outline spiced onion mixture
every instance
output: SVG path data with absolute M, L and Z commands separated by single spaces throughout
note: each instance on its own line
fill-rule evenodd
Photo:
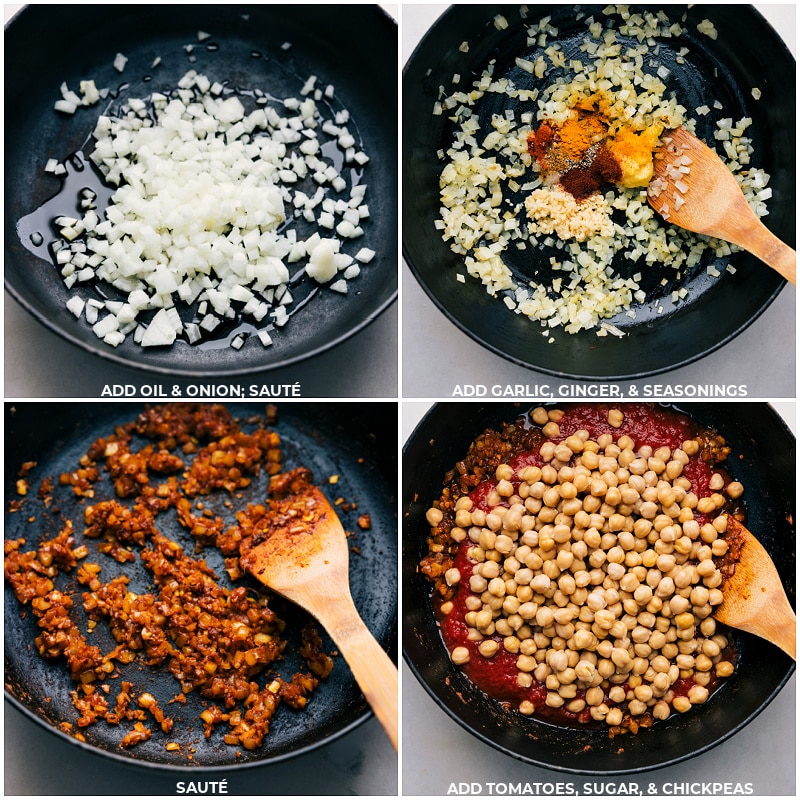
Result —
M 722 601 L 721 584 L 738 560 L 739 542 L 726 534 L 728 515 L 743 518 L 740 502 L 744 487 L 723 469 L 730 450 L 722 437 L 674 411 L 644 404 L 599 405 L 560 409 L 539 407 L 511 422 L 482 433 L 444 479 L 442 492 L 427 511 L 428 549 L 418 568 L 433 584 L 432 600 L 450 658 L 483 692 L 520 713 L 564 725 L 606 725 L 611 736 L 637 730 L 704 702 L 734 669 L 737 658 L 731 634 L 713 619 L 713 608 Z
M 320 681 L 328 676 L 334 664 L 311 622 L 302 629 L 299 651 L 308 668 L 286 680 L 273 670 L 286 648 L 286 624 L 269 605 L 269 595 L 251 582 L 244 584 L 238 549 L 254 535 L 266 536 L 272 525 L 269 502 L 248 504 L 236 512 L 233 525 L 211 512 L 202 498 L 224 492 L 228 508 L 261 473 L 271 476 L 269 494 L 274 502 L 309 485 L 311 473 L 303 467 L 281 474 L 280 435 L 264 426 L 275 419 L 260 419 L 252 433 L 247 433 L 223 406 L 174 404 L 145 409 L 137 419 L 96 440 L 72 472 L 58 476 L 57 485 L 74 496 L 84 507 L 85 530 L 76 531 L 68 519 L 58 535 L 26 550 L 24 538 L 5 541 L 5 576 L 20 603 L 32 610 L 41 631 L 34 641 L 38 654 L 48 661 L 64 661 L 75 684 L 72 695 L 79 730 L 99 722 L 120 726 L 123 749 L 150 738 L 155 725 L 166 735 L 168 751 L 182 748 L 169 737 L 176 721 L 151 693 L 128 681 L 125 666 L 135 662 L 167 670 L 177 680 L 179 689 L 169 703 L 185 704 L 187 694 L 194 691 L 210 702 L 200 715 L 206 739 L 222 723 L 224 743 L 250 750 L 261 746 L 275 711 L 281 703 L 302 710 Z M 213 545 L 221 551 L 232 587 L 225 586 L 203 560 L 157 530 L 158 516 L 172 510 L 196 543 L 196 552 Z M 125 573 L 104 582 L 102 559 L 108 557 L 123 565 L 140 559 L 150 576 L 153 590 L 140 594 L 131 591 Z M 117 645 L 107 653 L 89 641 L 94 628 L 102 623 L 107 626 Z M 60 574 L 72 575 L 85 590 L 79 595 L 56 587 Z M 53 479 L 47 478 L 38 489 L 45 506 L 55 508 Z M 115 498 L 95 501 L 95 489 L 110 480 Z M 26 495 L 30 462 L 21 469 L 18 494 Z M 90 561 L 87 539 L 96 540 L 97 561 Z M 78 616 L 88 619 L 88 631 L 81 630 Z M 63 730 L 74 733 L 73 723 L 64 722 Z M 137 450 L 135 436 L 148 442 Z M 12 510 L 20 510 L 22 501 L 12 502 Z M 86 615 L 75 614 L 80 603 Z

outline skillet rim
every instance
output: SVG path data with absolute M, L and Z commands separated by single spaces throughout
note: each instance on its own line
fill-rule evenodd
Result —
M 657 367 L 640 365 L 635 369 L 604 370 L 591 374 L 578 374 L 578 368 L 562 369 L 552 363 L 546 366 L 536 363 L 519 352 L 511 353 L 504 349 L 502 344 L 474 330 L 469 315 L 448 309 L 441 291 L 436 290 L 430 286 L 430 268 L 421 267 L 414 257 L 406 232 L 408 227 L 404 223 L 401 249 L 404 262 L 426 296 L 446 319 L 475 343 L 516 366 L 539 372 L 563 380 L 590 381 L 619 381 L 647 378 L 680 369 L 710 356 L 735 339 L 765 313 L 788 283 L 771 270 L 766 273 L 766 280 L 775 283 L 771 293 L 763 298 L 760 306 L 751 311 L 750 315 L 721 338 L 684 357 L 677 357 Z M 441 31 L 437 30 L 458 12 L 458 5 L 448 5 L 428 28 L 414 47 L 403 67 L 403 92 L 410 91 L 406 80 L 413 68 L 419 69 L 416 64 L 427 41 L 436 33 L 441 37 Z M 767 37 L 771 38 L 787 63 L 797 64 L 785 41 L 755 5 L 749 4 L 740 7 L 744 13 L 751 13 Z M 535 18 L 534 9 L 544 15 L 550 5 L 532 7 L 528 20 Z M 592 360 L 591 348 L 578 356 L 583 365 Z M 405 158 L 400 181 L 410 180 Z M 755 258 L 744 251 L 739 257 L 756 262 Z M 400 211 L 404 218 L 408 212 L 405 200 Z M 486 24 L 491 25 L 491 15 L 487 7 Z M 476 279 L 468 279 L 477 284 L 479 290 L 483 288 Z M 414 93 L 419 94 L 419 87 L 413 87 Z M 677 309 L 682 315 L 686 307 Z M 540 332 L 536 326 L 531 332 Z M 652 350 L 655 343 L 648 343 Z M 693 304 L 702 300 L 702 295 Z M 496 6 L 501 10 L 507 6 Z M 612 360 L 620 358 L 611 355 Z M 424 254 L 420 261 L 425 262 Z
M 380 511 L 371 515 L 386 523 L 385 538 L 388 547 L 400 549 L 396 534 L 396 504 L 392 495 L 397 483 L 397 451 L 378 452 L 378 443 L 396 443 L 397 405 L 382 401 L 327 402 L 323 410 L 317 410 L 318 403 L 309 400 L 277 401 L 278 419 L 270 427 L 287 439 L 289 451 L 304 440 L 315 439 L 313 455 L 321 451 L 326 466 L 335 466 L 331 448 L 344 437 L 353 435 L 352 422 L 357 422 L 357 439 L 350 438 L 344 449 L 356 448 L 365 454 L 364 473 L 343 486 L 364 495 L 382 486 L 389 492 Z M 136 748 L 115 750 L 89 741 L 82 741 L 58 728 L 56 724 L 36 711 L 43 704 L 41 695 L 30 695 L 30 703 L 26 703 L 27 689 L 20 682 L 19 668 L 28 658 L 35 669 L 46 671 L 63 667 L 63 662 L 52 663 L 41 660 L 30 648 L 13 670 L 9 670 L 8 638 L 4 654 L 4 696 L 6 701 L 37 727 L 90 755 L 140 769 L 167 772 L 193 773 L 266 767 L 306 755 L 332 744 L 375 716 L 342 656 L 336 661 L 342 686 L 355 692 L 354 702 L 341 709 L 340 717 L 344 722 L 323 718 L 323 735 L 287 751 L 234 761 L 235 748 L 220 744 L 215 752 L 229 759 L 226 763 L 149 760 L 147 753 L 139 757 Z M 19 405 L 41 413 L 43 409 L 65 407 L 70 415 L 68 419 L 51 423 L 57 429 L 55 438 L 38 444 L 37 455 L 59 458 L 60 449 L 107 433 L 111 426 L 134 419 L 146 406 L 170 404 L 137 400 L 117 402 L 106 400 L 90 403 L 35 400 L 21 403 L 4 403 L 6 418 Z M 398 664 L 398 625 L 399 607 L 394 559 L 387 563 L 385 578 L 394 579 L 394 590 L 378 594 L 374 585 L 369 601 L 374 609 L 379 608 L 385 598 L 393 598 L 384 627 L 374 634 L 393 662 Z M 264 422 L 263 408 L 271 403 L 250 400 L 241 402 L 212 401 L 189 403 L 196 405 L 224 405 L 234 418 L 246 423 L 248 416 L 257 412 Z M 3 616 L 26 614 L 29 608 L 18 603 L 12 593 Z M 6 454 L 10 445 L 25 449 L 25 432 L 17 428 L 14 439 L 6 438 Z M 353 579 L 363 567 L 355 566 L 350 573 L 353 595 L 358 605 L 363 603 Z M 368 418 L 375 424 L 384 424 L 385 430 L 377 434 L 363 421 Z M 68 422 L 74 422 L 76 417 L 81 424 L 76 431 L 63 427 Z M 283 451 L 282 465 L 298 456 Z M 15 471 L 7 469 L 6 484 L 13 484 Z M 291 614 L 298 613 L 295 605 L 283 600 Z M 315 472 L 315 483 L 324 484 L 324 477 Z M 100 410 L 94 417 L 86 413 L 87 408 Z M 302 721 L 294 727 L 301 733 L 306 729 Z M 366 415 L 357 416 L 357 408 L 365 408 Z M 344 456 L 354 462 L 354 451 Z M 69 675 L 65 674 L 62 680 L 71 685 Z M 4 588 L 6 596 L 11 590 L 7 583 Z M 37 468 L 46 469 L 48 465 L 39 463 Z M 328 638 L 321 626 L 317 624 L 324 637 Z M 281 418 L 289 420 L 281 426 Z M 4 539 L 12 534 L 6 530 Z M 180 399 L 173 404 L 186 403 Z
M 159 375 L 218 378 L 266 373 L 300 364 L 310 359 L 319 357 L 361 333 L 397 302 L 399 295 L 399 273 L 397 266 L 399 251 L 399 240 L 396 234 L 397 227 L 390 222 L 383 233 L 383 240 L 373 242 L 376 250 L 388 240 L 390 255 L 380 267 L 383 281 L 374 276 L 368 292 L 375 298 L 355 314 L 346 308 L 338 315 L 345 323 L 338 322 L 328 333 L 328 339 L 317 343 L 312 349 L 303 349 L 296 340 L 292 344 L 293 355 L 273 357 L 268 348 L 254 348 L 227 355 L 231 363 L 227 365 L 216 360 L 198 367 L 193 366 L 192 354 L 198 352 L 183 343 L 176 343 L 183 352 L 177 356 L 181 365 L 148 361 L 148 350 L 137 346 L 124 354 L 95 337 L 90 338 L 91 325 L 87 331 L 71 326 L 74 321 L 67 316 L 66 325 L 61 320 L 63 309 L 50 298 L 38 293 L 33 300 L 19 269 L 4 270 L 4 287 L 9 296 L 38 323 L 67 343 L 105 362 Z M 367 4 L 359 13 L 371 14 L 376 27 L 388 26 L 394 35 L 397 46 L 398 20 L 381 4 Z M 6 37 L 13 33 L 14 24 L 39 10 L 35 4 L 23 4 L 4 24 Z M 390 212 L 387 216 L 399 216 L 397 193 L 380 191 L 373 199 L 386 198 L 380 205 Z M 400 179 L 395 165 L 391 170 L 392 161 L 389 155 L 385 160 L 396 185 Z M 16 262 L 7 242 L 4 251 L 6 263 Z M 174 346 L 163 351 L 170 359 Z M 260 13 L 275 14 L 268 6 Z M 114 6 L 107 6 L 107 13 L 114 14 Z M 56 288 L 63 286 L 56 273 Z M 9 190 L 6 178 L 6 196 Z
M 776 656 L 786 662 L 785 671 L 769 693 L 759 697 L 758 707 L 722 734 L 695 749 L 652 764 L 606 769 L 582 769 L 562 764 L 555 765 L 544 760 L 555 745 L 549 740 L 544 744 L 542 755 L 521 753 L 492 738 L 490 728 L 478 730 L 458 713 L 457 700 L 469 707 L 470 698 L 491 707 L 494 722 L 503 715 L 498 704 L 474 685 L 463 674 L 449 666 L 430 604 L 430 590 L 421 597 L 414 593 L 412 601 L 403 600 L 402 648 L 403 660 L 427 695 L 449 719 L 487 746 L 519 761 L 559 773 L 593 776 L 636 775 L 676 765 L 712 750 L 744 729 L 770 705 L 785 687 L 796 671 L 796 663 L 776 649 Z M 408 473 L 406 462 L 408 451 L 419 446 L 432 445 L 437 432 L 429 429 L 433 418 L 442 414 L 454 401 L 442 401 L 430 404 L 404 442 L 403 449 L 404 480 L 401 489 L 403 546 L 401 582 L 407 599 L 406 590 L 430 586 L 416 570 L 416 556 L 422 551 L 419 539 L 424 539 L 423 499 L 421 491 L 404 478 Z M 449 431 L 448 444 L 455 437 L 467 444 L 488 425 L 496 426 L 500 419 L 510 421 L 535 405 L 558 406 L 560 401 L 538 403 L 534 401 L 485 400 L 468 401 L 468 405 L 484 409 L 505 409 L 503 416 L 495 415 L 490 419 L 476 417 L 473 411 L 468 412 L 469 430 Z M 786 420 L 769 402 L 749 401 L 749 406 L 759 406 L 774 425 L 778 436 L 791 443 L 796 454 L 796 437 Z M 668 406 L 692 418 L 692 407 L 712 404 L 677 400 L 652 404 Z M 534 719 L 534 723 L 552 731 L 565 731 L 567 736 L 572 729 Z M 427 660 L 420 664 L 414 657 L 425 647 Z M 506 724 L 519 728 L 520 722 L 510 713 Z M 619 401 L 621 405 L 644 403 L 642 400 Z M 436 683 L 429 682 L 425 675 L 426 668 L 431 672 Z M 789 592 L 791 604 L 795 605 L 794 584 Z M 710 425 L 726 435 L 721 423 Z M 581 405 L 586 403 L 565 400 L 564 404 Z M 461 697 L 461 691 L 471 691 L 470 697 Z M 660 751 L 654 746 L 651 751 L 656 757 Z M 450 675 L 456 675 L 456 682 L 451 684 Z M 791 475 L 786 484 L 792 484 Z

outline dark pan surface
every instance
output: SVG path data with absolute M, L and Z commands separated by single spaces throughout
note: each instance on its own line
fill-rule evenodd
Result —
M 794 662 L 778 648 L 754 636 L 739 632 L 735 638 L 742 658 L 735 674 L 704 704 L 635 735 L 611 739 L 603 729 L 563 728 L 504 711 L 453 667 L 441 639 L 429 600 L 430 584 L 415 568 L 421 557 L 427 552 L 425 511 L 440 492 L 445 472 L 464 456 L 470 442 L 483 431 L 528 411 L 528 405 L 453 403 L 434 406 L 408 440 L 404 450 L 402 500 L 403 528 L 403 649 L 405 659 L 431 697 L 456 722 L 488 745 L 526 762 L 566 772 L 593 774 L 635 773 L 677 763 L 712 748 L 741 729 L 775 698 L 794 670 Z M 769 405 L 753 403 L 687 403 L 674 406 L 701 423 L 720 431 L 732 449 L 725 468 L 745 484 L 747 527 L 756 534 L 777 565 L 792 606 L 795 601 L 795 536 L 793 520 L 795 497 L 795 442 L 792 434 Z
M 329 678 L 321 683 L 304 711 L 297 713 L 285 706 L 278 709 L 262 747 L 251 752 L 222 743 L 223 725 L 206 741 L 197 715 L 208 703 L 191 692 L 185 706 L 165 705 L 179 690 L 179 685 L 166 671 L 156 675 L 144 667 L 126 675 L 140 690 L 149 689 L 160 701 L 167 714 L 177 717 L 170 739 L 184 743 L 180 752 L 165 751 L 165 738 L 156 727 L 151 740 L 124 751 L 118 742 L 131 723 L 115 727 L 101 723 L 83 729 L 85 744 L 57 729 L 60 722 L 76 722 L 77 716 L 68 693 L 74 687 L 63 662 L 46 663 L 32 649 L 38 626 L 29 609 L 23 616 L 11 589 L 5 586 L 5 668 L 6 696 L 26 715 L 58 735 L 90 751 L 135 764 L 174 769 L 261 765 L 308 751 L 343 734 L 367 718 L 371 713 L 344 660 L 338 656 Z M 341 498 L 358 504 L 357 510 L 337 511 L 359 552 L 350 556 L 350 583 L 357 608 L 373 634 L 394 659 L 396 652 L 397 601 L 396 580 L 397 547 L 396 498 L 396 407 L 391 404 L 287 404 L 280 407 L 275 430 L 280 434 L 285 467 L 308 466 L 332 503 Z M 35 498 L 41 479 L 71 469 L 96 436 L 107 435 L 115 424 L 135 419 L 140 406 L 127 404 L 31 404 L 6 407 L 6 498 L 17 497 L 14 485 L 19 465 L 28 460 L 39 461 L 27 480 L 32 488 L 22 512 L 6 515 L 6 538 L 26 537 L 28 550 L 38 538 L 49 538 L 60 530 L 60 516 L 46 512 Z M 278 597 L 273 607 L 289 622 L 289 643 L 284 661 L 275 663 L 276 670 L 287 679 L 305 664 L 296 652 L 300 628 L 310 617 Z M 193 543 L 170 514 L 158 515 L 157 528 L 193 552 Z M 83 508 L 56 492 L 60 513 L 73 519 L 76 531 L 83 531 Z M 139 560 L 124 570 L 132 577 L 131 589 L 150 585 Z M 202 555 L 219 576 L 225 574 L 221 552 L 209 546 Z M 230 408 L 240 420 L 263 412 L 264 405 L 244 404 Z M 104 581 L 121 573 L 124 567 L 100 555 Z M 210 506 L 228 521 L 231 513 L 222 507 L 223 495 L 211 496 Z M 363 531 L 355 524 L 358 514 L 370 513 L 372 528 Z M 258 491 L 244 493 L 252 501 L 265 497 L 266 480 L 261 477 Z M 335 649 L 326 634 L 322 634 L 326 653 Z M 107 641 L 94 638 L 100 649 L 112 649 Z M 187 743 L 196 748 L 191 762 L 187 760 Z M 328 485 L 329 475 L 340 475 L 338 484 Z M 28 516 L 37 516 L 36 524 L 27 523 Z
M 425 36 L 405 66 L 403 81 L 403 254 L 413 273 L 435 304 L 457 326 L 483 346 L 517 364 L 562 377 L 608 379 L 647 376 L 682 366 L 710 353 L 737 335 L 766 309 L 784 285 L 782 278 L 748 254 L 740 253 L 728 259 L 737 271 L 716 281 L 705 272 L 713 258 L 709 254 L 678 284 L 672 270 L 641 268 L 646 301 L 636 307 L 635 321 L 622 313 L 609 322 L 625 330 L 628 336 L 599 338 L 593 330 L 571 335 L 558 328 L 549 333 L 555 340 L 550 344 L 537 323 L 508 310 L 498 298 L 490 298 L 481 282 L 466 275 L 466 283 L 456 282 L 456 272 L 465 273 L 462 257 L 452 253 L 433 225 L 439 214 L 439 177 L 443 164 L 436 152 L 450 147 L 452 122 L 431 113 L 442 85 L 447 96 L 458 88 L 468 90 L 492 59 L 496 59 L 494 77 L 509 77 L 521 89 L 550 83 L 547 73 L 541 82 L 514 65 L 514 57 L 537 52 L 526 46 L 525 25 L 549 15 L 568 57 L 582 58 L 577 51 L 586 26 L 575 22 L 575 5 L 531 6 L 527 20 L 520 20 L 518 7 L 457 5 L 445 12 Z M 795 61 L 782 41 L 751 5 L 666 6 L 662 9 L 674 20 L 687 13 L 686 38 L 660 40 L 660 54 L 672 71 L 665 83 L 698 122 L 698 135 L 713 142 L 714 121 L 721 116 L 752 117 L 753 163 L 769 173 L 774 194 L 764 224 L 791 246 L 795 240 Z M 511 246 L 503 258 L 523 285 L 534 276 L 550 282 L 549 257 L 558 251 L 518 251 Z M 518 102 L 503 95 L 487 94 L 473 108 L 483 125 Z M 716 41 L 696 32 L 696 23 L 705 18 L 713 22 L 719 34 Z M 719 99 L 725 109 L 703 117 L 694 113 L 695 108 Z M 614 268 L 629 276 L 640 269 L 618 258 Z M 497 13 L 505 15 L 510 28 L 498 32 L 492 20 Z M 689 293 L 676 307 L 670 294 L 684 285 Z M 674 61 L 675 51 L 684 46 L 690 49 L 683 65 Z M 598 20 L 601 6 L 581 6 Z M 757 103 L 750 92 L 755 85 L 763 90 Z M 462 41 L 469 41 L 469 53 L 459 52 Z M 462 77 L 458 87 L 452 83 L 455 73 Z M 536 110 L 534 103 L 520 111 Z
M 328 349 L 366 326 L 395 300 L 397 288 L 397 184 L 396 23 L 377 6 L 229 5 L 111 5 L 27 6 L 6 28 L 6 84 L 5 281 L 9 292 L 44 325 L 82 348 L 125 365 L 178 374 L 234 374 L 285 366 Z M 222 346 L 192 347 L 179 342 L 170 348 L 141 348 L 129 339 L 116 349 L 107 346 L 63 307 L 69 296 L 52 264 L 22 245 L 16 223 L 59 192 L 59 179 L 42 171 L 50 156 L 62 160 L 83 149 L 106 102 L 78 110 L 73 117 L 53 111 L 62 80 L 76 90 L 80 81 L 92 77 L 98 87 L 127 85 L 120 97 L 145 97 L 155 90 L 169 90 L 190 68 L 245 91 L 258 87 L 280 98 L 297 94 L 312 73 L 336 88 L 333 109 L 346 108 L 370 158 L 364 176 L 370 215 L 364 237 L 352 243 L 376 250 L 376 256 L 350 285 L 347 296 L 316 290 L 308 278 L 292 291 L 298 299 L 313 289 L 316 293 L 273 338 L 274 344 L 266 349 L 252 336 L 238 352 L 222 341 Z M 122 75 L 111 66 L 118 51 L 130 59 Z M 198 29 L 213 34 L 206 42 L 198 43 Z M 184 47 L 193 43 L 192 63 Z M 157 55 L 163 59 L 157 68 L 150 68 Z

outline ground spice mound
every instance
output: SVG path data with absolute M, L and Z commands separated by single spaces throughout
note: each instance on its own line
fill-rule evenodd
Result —
M 616 118 L 614 107 L 602 92 L 586 97 L 571 98 L 572 109 L 569 116 L 560 124 L 546 119 L 527 137 L 528 151 L 535 160 L 540 172 L 551 182 L 556 181 L 579 201 L 610 185 L 617 184 L 624 188 L 646 187 L 653 175 L 653 155 L 663 131 L 663 125 L 655 124 L 640 130 L 632 127 L 625 120 Z
M 55 536 L 26 551 L 24 538 L 5 541 L 4 573 L 21 605 L 35 615 L 39 630 L 33 646 L 44 660 L 64 662 L 76 686 L 71 693 L 77 716 L 65 728 L 76 733 L 95 723 L 120 727 L 120 748 L 134 747 L 160 731 L 168 751 L 191 747 L 177 741 L 188 733 L 146 687 L 156 669 L 175 678 L 175 696 L 168 702 L 183 705 L 189 692 L 210 701 L 200 715 L 204 737 L 210 738 L 219 725 L 223 743 L 250 750 L 260 746 L 269 732 L 271 718 L 282 704 L 300 711 L 334 666 L 310 617 L 298 633 L 298 654 L 307 667 L 285 679 L 278 670 L 287 648 L 287 624 L 272 606 L 273 597 L 259 585 L 246 580 L 239 553 L 240 546 L 270 523 L 270 504 L 291 486 L 296 469 L 282 476 L 281 440 L 264 420 L 248 420 L 248 430 L 221 405 L 172 404 L 147 408 L 134 420 L 95 440 L 72 471 L 42 482 L 42 490 L 55 508 L 71 499 L 82 508 L 84 528 L 76 531 L 68 518 Z M 267 498 L 245 505 L 241 497 L 260 475 L 272 480 Z M 214 546 L 224 555 L 225 575 L 217 575 L 200 553 Z M 219 494 L 222 506 L 242 505 L 230 523 L 210 507 Z M 177 525 L 188 534 L 194 553 L 163 532 Z M 134 589 L 128 568 L 147 572 L 148 589 Z M 313 480 L 310 472 L 301 467 L 305 481 Z

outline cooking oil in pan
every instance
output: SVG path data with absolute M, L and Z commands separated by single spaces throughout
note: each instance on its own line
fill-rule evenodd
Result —
M 83 152 L 79 151 L 65 159 L 66 174 L 62 176 L 59 190 L 48 200 L 31 213 L 21 218 L 17 224 L 17 230 L 21 243 L 31 252 L 43 259 L 52 262 L 57 245 L 60 240 L 54 220 L 60 216 L 81 217 L 85 214 L 86 209 L 81 208 L 82 192 L 87 189 L 92 191 L 96 197 L 95 204 L 100 210 L 108 206 L 115 189 L 106 185 L 98 171 Z

